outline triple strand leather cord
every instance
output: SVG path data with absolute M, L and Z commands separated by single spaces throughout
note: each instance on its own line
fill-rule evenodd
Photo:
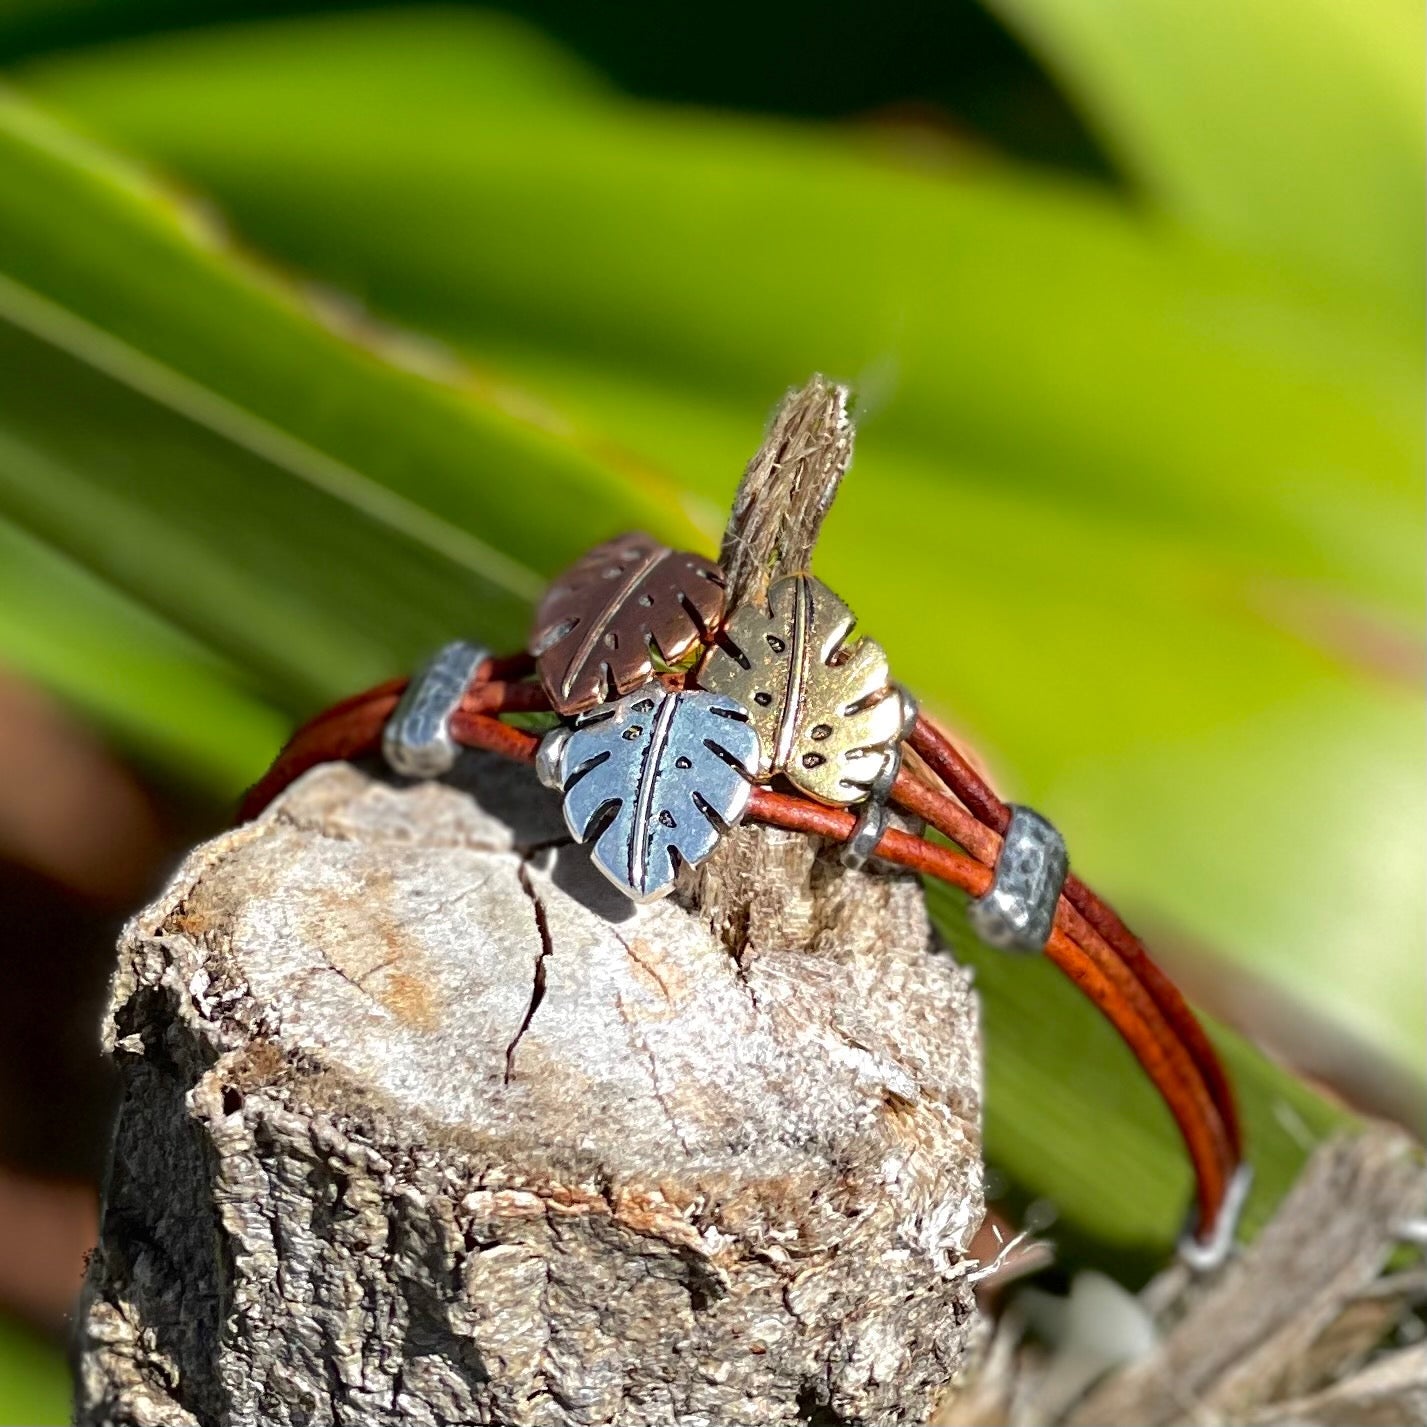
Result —
M 1170 1109 L 1190 1157 L 1196 1180 L 1196 1238 L 1211 1240 L 1242 1157 L 1241 1131 L 1231 1087 L 1207 1036 L 1178 991 L 1117 914 L 1072 872 L 1064 884 L 1044 952 L 1103 1013 L 1130 1048 Z M 893 828 L 884 830 L 873 856 L 982 896 L 990 886 L 1011 812 L 942 732 L 919 714 L 906 742 L 935 783 L 904 766 L 891 787 L 889 802 L 934 828 L 954 846 Z M 300 728 L 241 806 L 239 821 L 253 819 L 286 787 L 316 764 L 375 756 L 381 749 L 383 730 L 410 682 L 399 678 L 337 703 Z M 542 736 L 501 721 L 504 715 L 547 712 L 551 703 L 541 684 L 530 680 L 536 663 L 527 653 L 482 662 L 448 724 L 455 743 L 533 764 Z M 855 813 L 796 794 L 755 785 L 745 815 L 757 822 L 842 842 L 852 837 L 858 823 Z

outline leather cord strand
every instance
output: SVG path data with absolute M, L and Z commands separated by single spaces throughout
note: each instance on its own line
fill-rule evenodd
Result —
M 299 728 L 258 783 L 245 794 L 238 811 L 238 822 L 246 822 L 257 816 L 281 791 L 310 769 L 328 761 L 354 760 L 379 753 L 381 732 L 410 681 L 405 677 L 385 682 L 325 709 Z M 549 705 L 539 685 L 509 681 L 527 676 L 534 663 L 526 655 L 490 660 L 481 665 L 460 707 L 463 712 L 515 713 L 549 711 Z
M 1071 870 L 1065 882 L 1062 901 L 1068 901 L 1134 971 L 1187 1048 L 1204 1079 L 1221 1118 L 1236 1162 L 1242 1155 L 1242 1132 L 1235 1097 L 1226 1073 L 1203 1028 L 1186 1003 L 1180 991 L 1118 914 Z M 917 754 L 979 822 L 997 834 L 996 852 L 1010 818 L 1009 809 L 939 727 L 920 714 L 908 741 Z M 943 832 L 959 841 L 959 837 L 942 828 Z
M 1206 1087 L 1182 1045 L 1123 962 L 1073 911 L 1069 928 L 1059 914 L 1046 949 L 1047 956 L 1088 996 L 1111 1022 L 1159 1090 L 1177 1124 L 1195 1170 L 1200 1233 L 1211 1233 L 1236 1161 Z M 934 877 L 980 897 L 991 884 L 993 870 L 959 851 L 895 829 L 887 830 L 873 855 Z M 856 815 L 764 788 L 755 788 L 747 815 L 763 822 L 840 841 L 851 835 Z M 893 798 L 900 803 L 903 787 L 894 787 Z
M 1177 990 L 1115 913 L 1072 874 L 1067 880 L 1045 953 L 1110 1021 L 1158 1089 L 1176 1123 L 1196 1174 L 1197 1234 L 1204 1239 L 1212 1233 L 1240 1155 L 1238 1123 L 1227 1078 L 1201 1026 Z M 947 792 L 902 769 L 893 788 L 892 800 L 958 845 L 949 846 L 896 829 L 885 831 L 873 855 L 981 896 L 989 886 L 1010 811 L 940 730 L 920 716 L 908 742 Z M 336 704 L 301 727 L 243 801 L 238 821 L 252 820 L 294 779 L 321 763 L 377 756 L 383 731 L 408 681 L 395 679 Z M 533 762 L 541 736 L 501 722 L 500 715 L 550 709 L 540 685 L 523 682 L 533 665 L 528 655 L 483 663 L 450 723 L 454 741 L 522 762 Z M 856 814 L 764 787 L 754 787 L 746 815 L 754 821 L 845 842 L 856 826 Z

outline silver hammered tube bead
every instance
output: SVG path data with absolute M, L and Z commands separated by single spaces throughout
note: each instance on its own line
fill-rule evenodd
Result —
M 1057 904 L 1068 870 L 1068 861 L 1063 838 L 1050 822 L 1027 807 L 1014 806 L 996 865 L 993 883 L 983 896 L 969 903 L 967 915 L 972 927 L 985 943 L 1003 949 L 1030 952 L 1043 951 L 1052 929 Z
M 459 750 L 450 732 L 451 719 L 481 665 L 491 656 L 487 649 L 463 640 L 444 645 L 411 680 L 383 730 L 382 747 L 385 760 L 396 773 L 413 779 L 429 779 L 442 776 L 454 766 Z

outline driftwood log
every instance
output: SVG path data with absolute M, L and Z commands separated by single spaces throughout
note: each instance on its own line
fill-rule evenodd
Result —
M 377 771 L 336 764 L 310 772 L 259 820 L 200 847 L 123 936 L 106 1038 L 123 1074 L 123 1102 L 78 1334 L 78 1421 L 88 1424 L 299 1424 L 923 1422 L 961 1365 L 974 1325 L 968 1244 L 982 1217 L 978 1020 L 967 976 L 934 944 L 916 880 L 881 869 L 850 873 L 813 840 L 749 827 L 670 901 L 636 910 L 609 887 L 566 836 L 555 801 L 527 771 L 469 754 L 446 783 L 402 787 Z M 842 390 L 816 381 L 781 411 L 739 497 L 728 548 L 741 590 L 803 564 L 851 448 Z

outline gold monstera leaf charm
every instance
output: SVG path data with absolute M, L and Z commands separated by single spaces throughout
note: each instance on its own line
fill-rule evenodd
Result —
M 736 610 L 726 623 L 721 644 L 710 649 L 697 675 L 700 687 L 736 699 L 746 707 L 761 742 L 760 780 L 781 772 L 796 788 L 826 804 L 849 805 L 865 799 L 884 770 L 894 770 L 907 711 L 903 694 L 891 683 L 887 655 L 873 639 L 847 640 L 856 617 L 826 585 L 806 574 L 777 581 L 769 590 L 767 610 L 751 605 Z

